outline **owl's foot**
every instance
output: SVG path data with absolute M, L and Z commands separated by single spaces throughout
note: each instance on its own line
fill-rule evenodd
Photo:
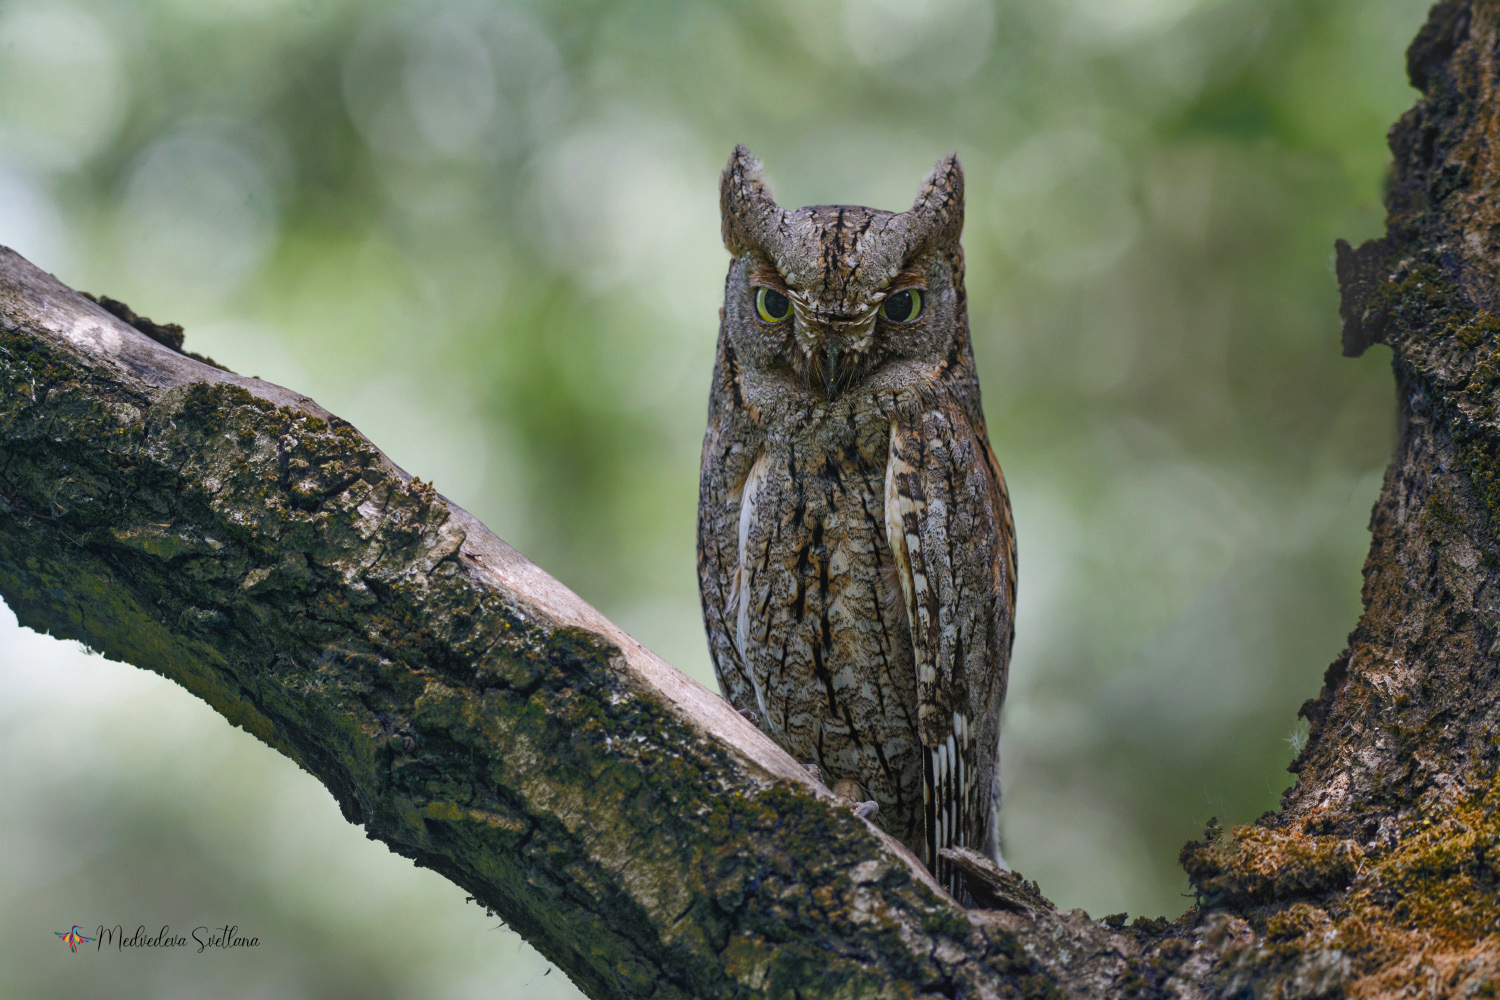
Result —
M 750 709 L 738 709 L 737 712 L 753 726 L 759 729 L 760 725 L 759 715 L 754 711 Z
M 865 792 L 857 782 L 849 779 L 845 779 L 834 783 L 831 790 L 850 807 L 857 817 L 868 820 L 874 817 L 878 812 L 879 806 L 877 801 L 864 799 Z
M 820 767 L 816 764 L 809 763 L 802 766 L 815 781 L 822 783 L 823 779 Z

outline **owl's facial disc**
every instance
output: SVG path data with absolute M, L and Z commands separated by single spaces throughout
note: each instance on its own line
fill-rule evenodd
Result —
M 789 284 L 771 264 L 763 261 L 753 264 L 749 292 L 754 315 L 767 336 L 780 342 L 782 357 L 808 388 L 817 386 L 831 403 L 880 365 L 891 354 L 880 333 L 914 325 L 924 317 L 926 289 L 912 272 L 903 272 L 883 290 L 862 293 L 852 288 L 834 301 Z
M 720 202 L 725 246 L 746 270 L 739 294 L 750 295 L 747 334 L 757 341 L 754 352 L 767 367 L 793 371 L 809 390 L 817 386 L 831 402 L 892 360 L 946 354 L 944 317 L 951 306 L 945 290 L 961 279 L 962 257 L 958 245 L 963 223 L 963 175 L 956 156 L 943 157 L 924 181 L 910 210 L 900 213 L 847 205 L 817 205 L 794 210 L 783 209 L 773 199 L 759 163 L 743 146 L 736 148 L 721 180 Z M 935 325 L 927 320 L 929 303 L 936 309 Z M 933 282 L 934 299 L 928 303 L 929 284 Z

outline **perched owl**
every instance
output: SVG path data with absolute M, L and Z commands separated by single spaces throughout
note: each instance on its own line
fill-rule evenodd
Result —
M 962 258 L 963 179 L 956 155 L 940 160 L 905 214 L 842 205 L 785 210 L 774 201 L 757 160 L 738 146 L 721 180 L 722 238 L 731 253 L 701 466 L 698 549 L 701 600 L 716 675 L 726 698 L 776 742 L 902 840 L 957 894 L 956 874 L 937 855 L 939 847 L 965 845 L 997 858 L 999 720 L 1013 635 L 1016 560 L 1013 525 L 1005 481 L 987 440 L 968 328 Z

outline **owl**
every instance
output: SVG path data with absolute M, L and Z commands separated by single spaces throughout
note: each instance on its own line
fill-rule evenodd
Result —
M 760 162 L 738 146 L 721 179 L 722 234 L 730 255 L 701 467 L 697 549 L 701 599 L 715 674 L 725 697 L 772 739 L 907 846 L 961 899 L 956 873 L 937 853 L 944 846 L 968 846 L 998 860 L 998 726 L 1012 642 L 1016 571 L 1014 530 L 1005 480 L 988 442 L 968 329 L 961 245 L 964 178 L 956 155 L 939 161 L 905 214 L 852 206 L 779 207 L 764 180 Z

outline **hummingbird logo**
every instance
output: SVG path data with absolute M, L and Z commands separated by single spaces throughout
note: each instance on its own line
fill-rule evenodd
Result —
M 80 929 L 78 925 L 74 925 L 69 932 L 54 932 L 63 942 L 68 944 L 72 952 L 76 953 L 79 944 L 86 944 L 96 939 L 79 933 Z

